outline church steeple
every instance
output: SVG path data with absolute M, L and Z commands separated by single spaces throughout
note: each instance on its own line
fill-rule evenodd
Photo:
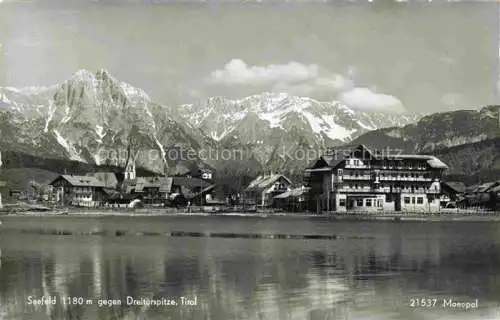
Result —
M 126 168 L 125 169 L 125 180 L 132 180 L 136 179 L 136 167 L 134 162 L 133 161 L 129 161 Z

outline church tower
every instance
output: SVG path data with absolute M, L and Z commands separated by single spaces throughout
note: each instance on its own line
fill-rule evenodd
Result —
M 133 161 L 129 161 L 125 170 L 125 180 L 135 180 L 136 178 L 136 167 L 134 162 Z

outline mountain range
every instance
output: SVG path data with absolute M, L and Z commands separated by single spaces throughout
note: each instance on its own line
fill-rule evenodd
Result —
M 460 110 L 449 112 L 436 113 L 422 117 L 419 121 L 398 127 L 380 129 L 371 131 L 360 136 L 349 143 L 353 145 L 364 144 L 375 149 L 391 147 L 389 148 L 399 149 L 406 153 L 431 153 L 439 149 L 448 148 L 483 141 L 500 137 L 500 125 L 499 106 L 490 105 L 477 110 Z
M 229 177 L 244 176 L 249 178 L 263 171 L 278 170 L 294 175 L 299 175 L 311 158 L 329 148 L 353 145 L 362 143 L 373 148 L 385 147 L 400 148 L 407 152 L 428 152 L 499 137 L 498 106 L 490 106 L 477 110 L 465 110 L 427 115 L 372 112 L 353 109 L 336 101 L 318 101 L 308 97 L 298 97 L 283 93 L 264 93 L 234 100 L 223 97 L 213 97 L 190 104 L 168 106 L 155 102 L 142 90 L 117 79 L 104 69 L 94 72 L 79 70 L 63 83 L 50 86 L 21 88 L 0 87 L 0 150 L 46 159 L 71 161 L 88 165 L 124 167 L 132 161 L 136 166 L 154 173 L 181 174 L 202 168 L 212 168 L 221 176 Z

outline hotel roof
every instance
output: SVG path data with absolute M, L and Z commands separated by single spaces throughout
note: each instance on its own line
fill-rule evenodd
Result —
M 391 154 L 387 153 L 375 153 L 369 149 L 364 145 L 360 145 L 350 151 L 351 152 L 339 152 L 334 150 L 332 154 L 323 155 L 316 160 L 312 162 L 308 169 L 311 171 L 320 168 L 314 168 L 318 163 L 318 161 L 322 161 L 328 165 L 328 167 L 335 167 L 347 159 L 351 158 L 370 159 L 387 159 L 396 160 L 413 159 L 426 160 L 427 164 L 432 168 L 441 169 L 447 169 L 448 167 L 445 163 L 433 155 L 411 154 L 400 154 L 396 152 Z

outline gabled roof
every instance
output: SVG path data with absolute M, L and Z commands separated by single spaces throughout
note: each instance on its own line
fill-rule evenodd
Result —
M 492 191 L 492 190 L 500 185 L 500 181 L 495 181 L 491 182 L 485 182 L 487 183 L 478 184 L 466 187 L 467 192 L 472 193 L 479 193 Z
M 458 193 L 463 193 L 466 191 L 466 187 L 464 183 L 462 182 L 457 182 L 450 181 L 446 182 L 441 182 L 441 184 L 446 186 L 454 191 Z
M 475 191 L 478 192 L 486 192 L 495 187 L 499 185 L 500 183 L 496 181 L 492 182 L 489 182 L 479 185 Z
M 441 169 L 447 169 L 449 168 L 446 164 L 436 157 L 434 156 L 430 156 L 430 159 L 427 160 L 428 165 L 432 168 Z
M 364 145 L 362 144 L 352 149 L 352 150 L 350 154 L 351 157 L 354 157 L 362 159 L 370 159 L 375 157 L 378 155 L 376 155 L 368 148 Z
M 344 154 L 335 153 L 333 154 L 329 154 L 320 156 L 319 158 L 315 160 L 310 163 L 311 165 L 305 170 L 311 170 L 335 167 L 343 161 L 348 158 L 348 155 Z
M 280 179 L 282 178 L 290 184 L 292 184 L 292 182 L 285 176 L 281 174 L 273 174 L 269 175 L 263 175 L 259 176 L 250 183 L 246 189 L 246 190 L 257 189 L 265 189 L 269 187 Z
M 169 177 L 139 177 L 133 180 L 125 180 L 123 183 L 123 190 L 128 193 L 130 193 L 132 189 L 135 189 L 135 192 L 143 192 L 145 188 L 159 188 L 159 192 L 164 192 L 169 193 L 171 192 L 172 184 L 173 179 Z
M 298 187 L 300 188 L 295 188 L 291 190 L 278 195 L 273 198 L 277 199 L 285 199 L 291 197 L 298 197 L 308 192 L 310 188 L 306 188 Z
M 86 175 L 88 176 L 92 176 L 99 180 L 103 182 L 107 188 L 116 188 L 118 184 L 118 180 L 115 173 L 111 172 L 96 172 L 94 173 L 90 173 Z
M 82 187 L 106 187 L 106 185 L 95 177 L 91 176 L 86 176 L 66 175 L 61 175 L 58 177 L 49 184 L 52 185 L 57 181 L 61 179 L 63 179 L 73 186 Z

